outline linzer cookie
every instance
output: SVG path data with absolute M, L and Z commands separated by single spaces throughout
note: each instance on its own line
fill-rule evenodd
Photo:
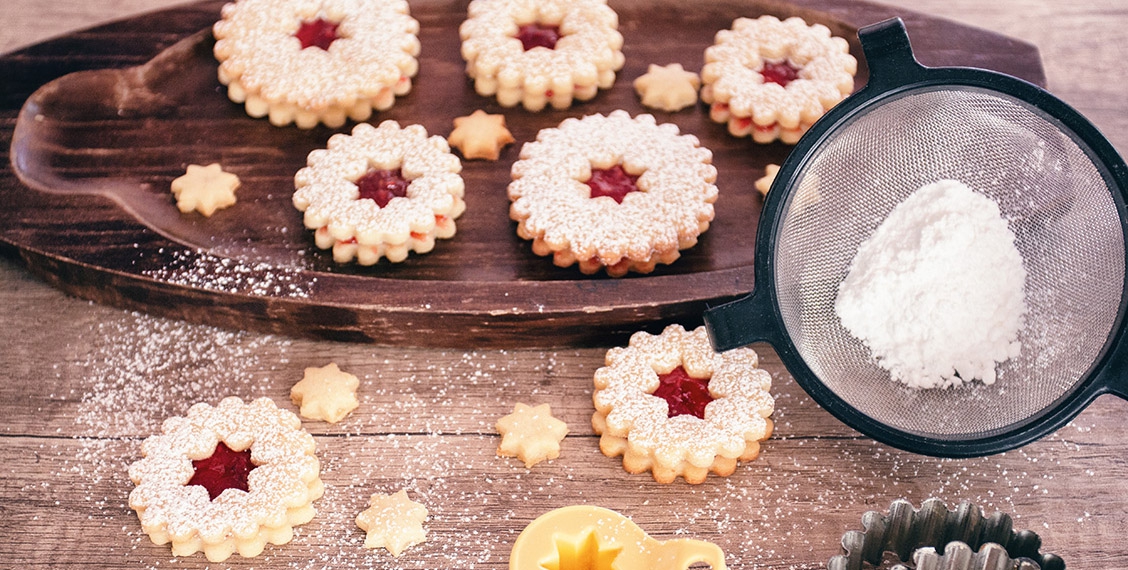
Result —
M 511 218 L 518 222 L 517 235 L 533 242 L 532 249 L 537 255 L 552 256 L 555 264 L 564 268 L 576 264 L 583 273 L 590 274 L 603 270 L 615 278 L 630 272 L 650 273 L 659 264 L 669 264 L 678 259 L 681 250 L 696 245 L 699 235 L 707 230 L 714 216 L 713 204 L 717 198 L 716 169 L 711 163 L 712 152 L 700 146 L 697 137 L 680 134 L 676 124 L 659 124 L 647 113 L 633 118 L 621 110 L 609 114 L 566 119 L 558 127 L 540 130 L 536 141 L 525 144 L 512 170 L 513 181 L 508 188 Z
M 738 137 L 750 136 L 757 142 L 766 143 L 778 140 L 793 145 L 824 113 L 852 92 L 857 64 L 845 39 L 832 36 L 830 30 L 821 24 L 810 25 L 796 16 L 782 21 L 775 17 L 766 15 L 756 19 L 738 18 L 731 29 L 718 32 L 713 46 L 706 49 L 702 80 L 701 100 L 710 105 L 709 112 L 711 120 L 727 125 L 729 133 Z
M 213 26 L 219 80 L 227 86 L 230 100 L 243 104 L 251 117 L 268 117 L 272 124 L 282 126 L 295 122 L 299 128 L 311 128 L 319 123 L 338 128 L 349 118 L 360 122 L 369 118 L 374 109 L 384 110 L 394 105 L 395 97 L 408 94 L 418 67 L 418 22 L 410 16 L 406 0 L 240 0 L 223 6 L 222 19 Z
M 774 401 L 770 393 L 771 375 L 758 367 L 758 356 L 751 348 L 741 348 L 722 353 L 713 351 L 704 326 L 688 332 L 679 325 L 670 325 L 659 336 L 637 331 L 626 348 L 613 348 L 606 354 L 606 365 L 595 372 L 593 401 L 596 409 L 592 421 L 595 432 L 601 435 L 600 450 L 609 457 L 623 456 L 623 466 L 630 474 L 651 471 L 656 482 L 671 483 L 680 475 L 690 484 L 702 483 L 710 471 L 721 476 L 728 476 L 734 471 L 738 461 L 748 461 L 758 457 L 761 442 L 771 436 Z
M 355 126 L 351 135 L 339 134 L 330 137 L 326 149 L 312 150 L 307 159 L 308 166 L 295 174 L 294 206 L 304 213 L 304 225 L 314 231 L 315 244 L 322 249 L 332 249 L 334 261 L 345 263 L 355 260 L 362 265 L 373 265 L 383 257 L 392 262 L 404 261 L 410 252 L 421 254 L 433 250 L 436 239 L 452 238 L 456 232 L 455 221 L 464 211 L 464 182 L 460 175 L 461 163 L 441 136 L 428 136 L 423 126 L 411 125 L 402 128 L 395 121 L 384 121 L 377 128 L 364 122 Z
M 223 399 L 215 408 L 203 402 L 190 407 L 185 417 L 171 417 L 162 424 L 162 434 L 149 437 L 141 444 L 142 459 L 129 466 L 129 476 L 136 486 L 129 495 L 129 506 L 137 512 L 142 528 L 156 544 L 171 543 L 174 556 L 187 556 L 202 550 L 210 562 L 220 562 L 237 552 L 244 558 L 260 555 L 267 543 L 282 545 L 293 539 L 293 527 L 310 521 L 315 513 L 312 502 L 321 497 L 324 491 L 313 437 L 302 429 L 300 420 L 291 412 L 277 408 L 269 398 L 259 398 L 247 404 L 235 396 Z
M 468 7 L 468 18 L 460 27 L 462 57 L 467 61 L 467 73 L 474 82 L 477 93 L 483 96 L 495 96 L 502 106 L 513 107 L 520 104 L 529 111 L 538 111 L 549 105 L 557 109 L 569 108 L 575 99 L 583 101 L 593 98 L 600 89 L 610 89 L 624 62 L 622 51 L 623 38 L 618 31 L 618 15 L 602 0 L 473 0 Z

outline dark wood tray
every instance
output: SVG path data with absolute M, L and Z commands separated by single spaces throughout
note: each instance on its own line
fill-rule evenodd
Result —
M 372 119 L 422 124 L 431 134 L 448 135 L 454 118 L 480 108 L 505 115 L 518 144 L 506 148 L 498 162 L 464 161 L 467 208 L 454 239 L 441 241 L 433 252 L 395 265 L 384 262 L 372 267 L 339 266 L 314 246 L 290 200 L 293 176 L 310 150 L 322 147 L 334 130 L 278 128 L 246 116 L 240 106 L 229 102 L 216 78 L 210 29 L 223 2 L 211 1 L 132 18 L 33 46 L 0 58 L 0 139 L 11 148 L 11 161 L 0 174 L 0 246 L 18 255 L 31 271 L 70 294 L 113 305 L 220 326 L 396 345 L 480 347 L 579 345 L 610 342 L 641 328 L 653 329 L 673 320 L 694 326 L 705 306 L 748 292 L 752 286 L 754 238 L 761 202 L 752 185 L 767 163 L 783 161 L 790 147 L 732 138 L 699 107 L 669 114 L 641 107 L 630 83 L 652 63 L 678 62 L 699 71 L 704 48 L 738 16 L 795 15 L 828 25 L 836 35 L 849 38 L 859 64 L 858 85 L 868 76 L 856 39 L 857 27 L 895 16 L 904 18 L 920 60 L 927 65 L 968 65 L 1003 71 L 1040 84 L 1045 82 L 1037 49 L 1031 45 L 947 21 L 851 0 L 660 2 L 611 1 L 620 15 L 626 61 L 614 88 L 568 110 L 533 114 L 477 96 L 464 74 L 456 26 L 465 18 L 466 1 L 412 1 L 412 14 L 421 22 L 421 70 L 411 93 Z M 521 143 L 570 116 L 613 111 L 648 112 L 697 136 L 714 154 L 721 194 L 713 227 L 674 264 L 647 276 L 586 276 L 533 254 L 510 220 L 505 189 Z M 243 180 L 236 205 L 209 218 L 178 214 L 168 189 L 187 164 L 219 162 Z

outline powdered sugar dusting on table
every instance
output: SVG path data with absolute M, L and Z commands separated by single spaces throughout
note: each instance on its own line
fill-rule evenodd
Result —
M 955 180 L 943 180 L 921 187 L 893 209 L 868 239 L 861 244 L 839 289 L 834 309 L 845 328 L 869 347 L 876 360 L 895 379 L 915 388 L 949 387 L 980 379 L 988 385 L 996 380 L 996 365 L 1018 355 L 1022 345 L 1017 339 L 1027 310 L 1024 293 L 1026 271 L 1013 234 L 995 201 Z
M 297 529 L 293 542 L 248 560 L 232 559 L 220 567 L 316 570 L 327 568 L 506 568 L 512 542 L 535 515 L 572 503 L 596 504 L 620 511 L 660 540 L 683 537 L 713 540 L 725 549 L 727 566 L 736 569 L 785 568 L 809 570 L 822 567 L 844 531 L 859 528 L 863 511 L 885 509 L 893 498 L 905 497 L 917 504 L 934 495 L 953 505 L 966 498 L 988 510 L 1011 512 L 1024 527 L 1044 532 L 1045 519 L 1035 514 L 1043 497 L 1077 494 L 1051 476 L 1088 436 L 1084 419 L 1033 447 L 985 459 L 940 460 L 900 452 L 844 432 L 821 434 L 812 430 L 832 424 L 785 373 L 773 379 L 776 431 L 762 460 L 743 465 L 728 479 L 711 478 L 699 486 L 654 484 L 650 478 L 625 475 L 618 461 L 602 456 L 589 429 L 591 380 L 605 350 L 439 351 L 321 343 L 230 331 L 108 310 L 106 319 L 81 333 L 95 349 L 67 365 L 87 368 L 86 382 L 57 397 L 80 400 L 75 418 L 86 438 L 45 444 L 38 454 L 53 465 L 58 476 L 47 482 L 28 480 L 25 492 L 64 500 L 68 529 L 123 537 L 103 545 L 101 552 L 130 568 L 205 568 L 203 556 L 172 558 L 166 548 L 151 545 L 125 501 L 131 486 L 125 467 L 138 458 L 141 439 L 158 431 L 163 418 L 184 413 L 193 401 L 217 402 L 223 395 L 268 396 L 285 407 L 285 393 L 307 362 L 290 359 L 324 350 L 361 378 L 361 407 L 338 425 L 304 422 L 315 436 L 326 490 L 313 521 Z M 492 423 L 521 399 L 549 402 L 575 432 L 563 441 L 561 457 L 528 470 L 497 457 Z M 429 509 L 428 541 L 397 559 L 362 548 L 364 534 L 352 522 L 373 492 L 390 493 L 402 488 Z M 1093 524 L 1082 500 L 1076 509 L 1048 521 L 1063 524 Z M 41 532 L 54 532 L 58 509 L 41 513 Z M 1085 477 L 1086 457 L 1073 466 Z M 778 367 L 774 354 L 764 349 L 763 357 Z M 1086 474 L 1097 485 L 1096 470 Z

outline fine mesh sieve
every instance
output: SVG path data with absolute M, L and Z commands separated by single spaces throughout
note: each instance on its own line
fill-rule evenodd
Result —
M 746 298 L 708 310 L 704 318 L 716 348 L 724 350 L 757 341 L 770 341 L 801 386 L 822 406 L 859 431 L 891 445 L 916 452 L 944 456 L 981 456 L 1017 447 L 1062 426 L 1101 393 L 1112 392 L 1128 398 L 1122 321 L 1125 310 L 1125 192 L 1128 187 L 1128 168 L 1110 144 L 1078 113 L 1036 86 L 1008 76 L 982 70 L 922 67 L 914 59 L 903 24 L 897 18 L 859 31 L 870 72 L 868 85 L 830 111 L 798 144 L 780 170 L 765 203 L 757 241 L 755 290 Z M 920 187 L 942 179 L 955 179 L 995 200 L 1012 230 L 1027 273 L 1025 324 L 1020 333 L 1021 353 L 998 366 L 998 380 L 990 386 L 976 380 L 955 388 L 919 390 L 906 387 L 875 363 L 867 347 L 845 330 L 833 309 L 838 290 L 858 249 L 898 204 Z

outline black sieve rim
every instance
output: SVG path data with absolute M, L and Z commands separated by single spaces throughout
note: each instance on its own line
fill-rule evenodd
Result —
M 881 442 L 908 451 L 940 457 L 976 457 L 1010 450 L 1042 437 L 1064 425 L 1101 394 L 1112 393 L 1128 400 L 1128 336 L 1124 330 L 1128 291 L 1126 278 L 1114 326 L 1095 362 L 1064 395 L 1027 418 L 993 430 L 953 435 L 916 432 L 894 427 L 862 413 L 825 385 L 807 364 L 787 332 L 775 284 L 775 245 L 796 187 L 796 177 L 833 136 L 876 107 L 921 90 L 957 87 L 1004 95 L 1024 103 L 1069 136 L 1091 159 L 1109 187 L 1128 244 L 1128 165 L 1095 126 L 1067 104 L 1037 86 L 1005 74 L 970 68 L 926 68 L 916 61 L 902 20 L 896 18 L 859 29 L 859 36 L 870 71 L 868 85 L 830 110 L 797 144 L 780 169 L 765 201 L 757 236 L 754 291 L 746 297 L 705 311 L 705 323 L 716 350 L 726 350 L 758 341 L 771 343 L 800 386 L 820 405 L 849 426 Z

